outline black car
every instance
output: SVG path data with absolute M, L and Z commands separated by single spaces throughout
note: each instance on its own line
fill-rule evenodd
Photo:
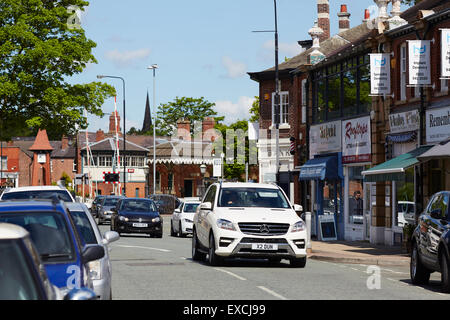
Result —
M 181 204 L 181 202 L 176 196 L 165 194 L 155 194 L 157 195 L 152 195 L 151 194 L 150 199 L 154 201 L 156 204 L 161 215 L 162 214 L 170 214 L 170 216 L 177 207 Z
M 90 209 L 90 211 L 94 218 L 96 218 L 98 215 L 98 204 L 100 204 L 102 200 L 105 196 L 103 195 L 97 195 L 94 200 Z
M 450 191 L 443 191 L 433 195 L 426 208 L 419 218 L 418 225 L 414 231 L 412 238 L 412 248 L 410 268 L 411 278 L 413 284 L 428 284 L 431 272 L 440 272 L 442 281 L 441 286 L 441 291 L 445 293 L 450 293 L 450 283 L 449 279 L 450 257 L 449 251 L 450 239 L 450 212 L 449 207 Z
M 120 233 L 141 233 L 148 234 L 152 237 L 162 238 L 163 232 L 163 228 L 162 219 L 154 202 L 150 199 L 136 198 L 125 198 L 120 200 L 112 211 L 113 213 L 111 219 L 111 230 Z

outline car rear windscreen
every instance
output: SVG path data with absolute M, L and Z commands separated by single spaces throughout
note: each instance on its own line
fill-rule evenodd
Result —
M 2 197 L 2 201 L 9 200 L 21 200 L 48 199 L 52 199 L 55 195 L 60 199 L 65 202 L 74 202 L 70 196 L 67 191 L 61 190 L 34 190 L 32 191 L 21 191 L 5 192 Z

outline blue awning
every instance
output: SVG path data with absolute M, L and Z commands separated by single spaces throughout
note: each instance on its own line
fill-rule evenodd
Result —
M 300 168 L 299 180 L 333 180 L 338 179 L 338 165 L 336 156 L 331 156 L 327 157 L 320 157 L 309 160 L 302 166 Z

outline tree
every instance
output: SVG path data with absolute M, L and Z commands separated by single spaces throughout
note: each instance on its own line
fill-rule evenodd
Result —
M 248 131 L 248 120 L 239 120 L 228 126 L 221 123 L 215 124 L 215 129 L 221 132 L 221 138 L 213 142 L 216 144 L 223 145 L 225 155 L 228 148 L 234 150 L 234 156 L 233 163 L 229 160 L 225 159 L 224 174 L 224 179 L 233 180 L 244 181 L 245 175 L 245 163 L 249 163 L 249 157 L 251 152 L 256 154 L 256 146 L 250 146 L 248 138 L 246 134 Z M 231 134 L 235 135 L 231 146 L 226 144 L 227 138 L 227 134 Z M 245 140 L 239 138 L 237 133 L 240 129 L 245 135 Z M 243 157 L 238 154 L 240 148 L 244 148 L 245 154 Z
M 98 82 L 93 82 L 86 84 L 70 84 L 67 79 L 82 72 L 89 63 L 97 63 L 92 51 L 96 46 L 95 42 L 86 38 L 84 30 L 71 24 L 74 14 L 73 7 L 82 10 L 90 3 L 80 0 L 1 0 L 0 5 L 0 136 L 3 140 L 29 129 L 33 134 L 40 128 L 45 128 L 50 138 L 58 138 L 63 134 L 69 135 L 87 127 L 87 121 L 83 114 L 85 108 L 89 114 L 104 116 L 101 107 L 106 99 L 115 95 L 115 89 L 111 86 Z
M 255 96 L 255 100 L 252 105 L 252 106 L 249 111 L 251 116 L 249 120 L 251 122 L 258 122 L 260 118 L 260 103 L 259 96 Z
M 218 113 L 213 110 L 215 104 L 207 101 L 203 97 L 199 98 L 183 97 L 176 97 L 174 101 L 159 106 L 157 112 L 157 119 L 156 124 L 159 134 L 165 136 L 170 136 L 176 132 L 177 125 L 177 121 L 182 118 L 190 119 L 191 125 L 191 133 L 194 133 L 194 122 L 198 121 L 202 121 L 204 117 L 214 117 L 217 122 L 222 121 L 224 117 L 215 117 Z

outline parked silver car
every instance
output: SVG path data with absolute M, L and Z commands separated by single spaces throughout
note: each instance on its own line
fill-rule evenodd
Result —
M 93 284 L 94 290 L 99 300 L 112 300 L 112 286 L 111 288 L 112 271 L 108 248 L 108 244 L 119 239 L 120 237 L 118 233 L 114 231 L 108 231 L 104 233 L 103 238 L 95 221 L 86 205 L 83 203 L 68 203 L 67 206 L 70 214 L 75 223 L 81 237 L 86 244 L 96 244 L 103 245 L 105 250 L 105 255 L 102 259 L 93 261 L 88 264 L 89 271 Z
M 112 196 L 105 196 L 100 202 L 97 206 L 97 221 L 98 225 L 100 225 L 105 221 L 111 221 L 112 211 L 112 209 L 116 207 L 117 204 L 120 199 L 125 198 L 122 196 L 114 196 L 110 195 Z

